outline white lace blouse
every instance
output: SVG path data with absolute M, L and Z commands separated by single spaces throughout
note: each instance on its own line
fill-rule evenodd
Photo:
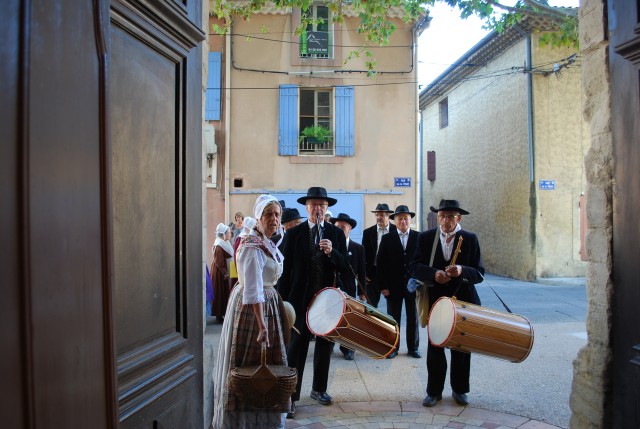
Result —
M 265 303 L 264 286 L 274 286 L 282 272 L 282 256 L 271 240 L 263 239 L 262 244 L 275 256 L 273 258 L 262 250 L 251 245 L 243 246 L 238 250 L 237 259 L 238 280 L 240 284 L 244 285 L 243 298 L 243 304 Z M 253 230 L 250 235 L 259 237 Z

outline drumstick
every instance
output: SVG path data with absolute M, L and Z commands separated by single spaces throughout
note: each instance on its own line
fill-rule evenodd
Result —
M 461 251 L 461 245 L 464 237 L 460 236 L 458 242 L 458 243 L 453 256 L 449 265 L 450 266 L 448 267 L 453 266 L 456 264 L 456 260 L 458 256 Z

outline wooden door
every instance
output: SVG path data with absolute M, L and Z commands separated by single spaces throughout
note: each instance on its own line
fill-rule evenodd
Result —
M 640 314 L 640 291 L 637 266 L 640 259 L 640 224 L 637 219 L 640 208 L 640 106 L 640 1 L 614 0 L 609 2 L 608 16 L 610 33 L 611 110 L 615 184 L 613 200 L 613 277 L 614 287 L 613 330 L 612 342 L 613 348 L 612 393 L 607 415 L 609 427 L 618 428 L 640 427 L 640 408 L 637 403 L 640 396 Z
M 0 150 L 0 219 L 1 327 L 3 347 L 0 360 L 2 426 L 14 428 L 204 428 L 202 401 L 201 147 L 201 77 L 202 3 L 189 0 L 6 0 L 0 18 L 0 91 L 3 95 L 0 118 L 4 138 Z

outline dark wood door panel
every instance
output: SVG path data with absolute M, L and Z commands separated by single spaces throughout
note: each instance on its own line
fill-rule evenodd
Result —
M 111 8 L 110 55 L 111 192 L 112 216 L 115 344 L 117 363 L 119 420 L 122 428 L 197 427 L 201 423 L 194 421 L 201 412 L 201 333 L 187 331 L 191 321 L 198 327 L 199 307 L 188 292 L 188 285 L 193 283 L 196 264 L 188 263 L 194 256 L 186 244 L 201 234 L 200 215 L 187 209 L 186 192 L 199 183 L 193 179 L 196 171 L 184 167 L 200 151 L 199 142 L 186 132 L 187 124 L 196 119 L 186 115 L 199 115 L 201 94 L 192 99 L 186 96 L 186 85 L 201 85 L 201 74 L 191 71 L 201 61 L 193 62 L 196 43 L 192 23 L 186 19 L 187 9 L 170 1 L 149 2 L 143 1 L 122 2 L 114 1 Z
M 613 363 L 612 378 L 612 394 L 608 409 L 609 426 L 615 428 L 640 427 L 640 411 L 636 401 L 629 399 L 640 397 L 640 361 L 638 355 L 640 348 L 640 314 L 637 310 L 640 300 L 640 289 L 637 277 L 637 264 L 640 259 L 640 225 L 635 219 L 640 208 L 640 146 L 637 141 L 640 128 L 640 27 L 638 23 L 638 1 L 613 0 L 609 5 L 610 38 L 611 114 L 615 183 L 613 199 L 613 279 L 615 290 L 613 301 L 612 324 Z

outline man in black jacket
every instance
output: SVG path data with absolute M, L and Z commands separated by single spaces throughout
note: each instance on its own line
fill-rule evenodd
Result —
M 475 234 L 462 230 L 460 224 L 461 216 L 470 214 L 461 208 L 458 201 L 442 199 L 438 208 L 430 207 L 432 212 L 437 212 L 439 227 L 421 233 L 418 238 L 418 247 L 409 266 L 409 272 L 414 279 L 429 283 L 428 294 L 431 307 L 441 297 L 445 296 L 449 297 L 456 296 L 458 300 L 480 305 L 480 300 L 474 285 L 483 281 L 484 269 L 478 239 Z M 427 395 L 423 401 L 423 406 L 432 407 L 441 399 L 446 375 L 447 363 L 444 348 L 429 344 L 427 352 L 427 368 L 428 374 Z M 461 405 L 468 405 L 468 399 L 471 355 L 467 353 L 451 350 L 451 358 L 450 381 L 454 400 Z M 460 239 L 462 242 L 455 266 L 450 264 Z
M 337 274 L 348 269 L 345 234 L 332 224 L 323 221 L 327 207 L 334 205 L 338 200 L 327 196 L 326 190 L 321 187 L 310 187 L 306 196 L 298 199 L 298 203 L 305 205 L 308 215 L 308 220 L 287 231 L 283 252 L 284 258 L 283 272 L 277 284 L 277 289 L 284 300 L 291 303 L 296 313 L 295 329 L 291 332 L 291 339 L 287 349 L 288 364 L 298 370 L 298 381 L 296 390 L 292 396 L 292 411 L 288 417 L 292 418 L 295 414 L 295 401 L 299 400 L 303 375 L 311 334 L 306 323 L 306 315 L 309 304 L 317 292 L 326 287 L 340 286 Z M 314 370 L 311 397 L 323 405 L 330 405 L 333 399 L 327 392 L 327 387 L 330 359 L 333 343 L 321 337 L 316 337 L 314 352 Z
M 379 285 L 376 273 L 376 257 L 381 237 L 391 231 L 396 229 L 395 225 L 389 223 L 389 216 L 393 212 L 386 203 L 379 203 L 373 211 L 376 219 L 376 225 L 366 228 L 363 232 L 362 244 L 365 248 L 366 268 L 366 292 L 373 306 L 377 308 L 380 298 L 380 291 L 384 286 Z
M 410 221 L 415 215 L 406 205 L 399 205 L 390 217 L 395 223 L 397 228 L 382 237 L 378 251 L 376 262 L 377 277 L 380 281 L 381 294 L 387 299 L 387 313 L 401 326 L 402 305 L 404 300 L 406 315 L 406 342 L 409 356 L 416 358 L 422 357 L 419 351 L 419 334 L 416 303 L 416 293 L 408 291 L 406 286 L 409 279 L 408 266 L 417 246 L 419 232 L 410 229 Z M 397 348 L 386 357 L 393 358 L 397 355 L 400 344 L 399 338 Z
M 347 242 L 347 248 L 348 260 L 350 267 L 345 271 L 340 273 L 343 291 L 352 297 L 360 296 L 364 300 L 363 287 L 365 276 L 365 251 L 363 245 L 349 239 L 350 231 L 357 226 L 357 221 L 344 213 L 339 213 L 337 218 L 331 217 L 330 222 L 343 231 Z M 350 360 L 354 360 L 354 351 L 347 348 L 341 345 L 340 349 L 345 359 Z

